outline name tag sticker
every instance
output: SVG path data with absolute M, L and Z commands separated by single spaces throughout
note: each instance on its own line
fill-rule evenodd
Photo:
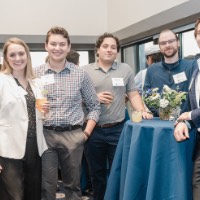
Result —
M 50 75 L 41 76 L 41 79 L 44 85 L 49 85 L 55 83 L 54 76 L 53 74 L 48 74 Z
M 185 74 L 185 72 L 180 72 L 182 73 L 179 73 L 175 75 L 173 75 L 174 82 L 177 84 L 183 82 L 187 80 L 187 78 Z
M 112 82 L 113 86 L 124 86 L 124 83 L 123 78 L 112 78 Z

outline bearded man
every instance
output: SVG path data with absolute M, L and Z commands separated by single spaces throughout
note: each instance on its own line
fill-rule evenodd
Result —
M 145 80 L 144 86 L 144 90 L 147 90 L 153 88 L 159 88 L 158 92 L 162 92 L 163 85 L 166 85 L 173 89 L 175 89 L 175 91 L 178 87 L 180 91 L 183 91 L 188 92 L 189 84 L 190 83 L 193 71 L 197 68 L 197 62 L 194 60 L 189 60 L 181 59 L 179 56 L 179 45 L 180 45 L 178 37 L 174 31 L 168 29 L 162 31 L 159 36 L 158 41 L 161 53 L 162 53 L 164 58 L 161 62 L 155 63 L 148 67 Z M 181 108 L 181 112 L 185 112 L 189 110 L 188 105 L 188 100 L 187 100 L 182 103 Z M 150 110 L 153 112 L 154 116 L 158 116 L 158 112 L 154 110 Z

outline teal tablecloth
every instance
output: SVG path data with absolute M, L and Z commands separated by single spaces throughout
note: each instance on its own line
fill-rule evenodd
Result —
M 126 122 L 118 145 L 109 178 L 105 196 L 105 200 L 192 200 L 192 166 L 193 164 L 192 159 L 195 141 L 195 135 L 194 130 L 190 135 L 190 139 L 179 143 L 175 141 L 173 134 L 174 129 L 172 121 L 162 121 L 158 119 L 151 120 L 144 120 L 139 123 L 134 123 L 130 121 Z

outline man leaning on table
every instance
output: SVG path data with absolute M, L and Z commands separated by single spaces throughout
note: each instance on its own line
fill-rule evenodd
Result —
M 103 200 L 106 187 L 107 173 L 107 159 L 108 161 L 110 170 L 112 163 L 121 132 L 123 127 L 125 115 L 125 95 L 127 95 L 132 105 L 137 111 L 141 111 L 143 118 L 149 119 L 153 116 L 146 112 L 145 112 L 141 97 L 136 89 L 134 81 L 134 76 L 130 67 L 126 64 L 115 61 L 120 48 L 119 39 L 110 33 L 105 33 L 98 38 L 96 45 L 97 62 L 88 65 L 84 67 L 90 76 L 94 84 L 98 98 L 101 104 L 101 112 L 99 121 L 85 145 L 85 150 L 91 171 L 92 184 L 94 192 L 94 200 Z
M 195 70 L 193 74 L 191 82 L 189 88 L 189 102 L 191 107 L 191 111 L 190 112 L 186 112 L 180 115 L 175 126 L 176 126 L 174 132 L 175 139 L 180 142 L 185 140 L 189 138 L 188 128 L 186 124 L 183 120 L 190 120 L 192 126 L 195 126 L 197 129 L 197 136 L 195 153 L 195 157 L 193 173 L 193 200 L 200 200 L 200 104 L 200 59 L 198 59 L 198 69 Z M 200 17 L 196 22 L 195 26 L 195 30 L 194 32 L 195 38 L 200 49 Z
M 188 60 L 179 58 L 179 51 L 178 53 L 179 45 L 179 40 L 176 34 L 171 30 L 167 29 L 162 31 L 161 32 L 158 39 L 160 50 L 164 57 L 164 59 L 160 62 L 152 64 L 147 70 L 146 75 L 144 86 L 144 90 L 146 90 L 154 88 L 159 88 L 159 92 L 162 92 L 163 86 L 166 85 L 175 90 L 176 90 L 178 86 L 180 91 L 188 92 L 188 89 L 189 85 L 192 75 L 193 71 L 197 68 L 197 64 L 195 60 Z M 188 111 L 188 102 L 187 100 L 182 103 L 181 108 L 182 112 Z M 155 110 L 150 110 L 155 114 L 153 115 L 158 116 L 158 112 Z

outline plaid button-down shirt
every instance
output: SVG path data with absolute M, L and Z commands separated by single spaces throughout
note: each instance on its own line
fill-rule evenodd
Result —
M 46 125 L 53 125 L 57 126 L 64 125 L 82 125 L 84 121 L 84 114 L 82 106 L 83 100 L 88 111 L 87 119 L 91 119 L 98 122 L 100 113 L 100 105 L 93 85 L 90 79 L 88 74 L 81 68 L 73 64 L 66 61 L 65 68 L 58 73 L 52 70 L 51 69 L 48 63 L 45 64 L 34 69 L 35 77 L 39 78 L 46 75 L 53 74 L 54 76 L 54 83 L 45 85 L 44 89 L 48 91 L 47 97 L 50 104 L 50 118 L 43 123 Z

